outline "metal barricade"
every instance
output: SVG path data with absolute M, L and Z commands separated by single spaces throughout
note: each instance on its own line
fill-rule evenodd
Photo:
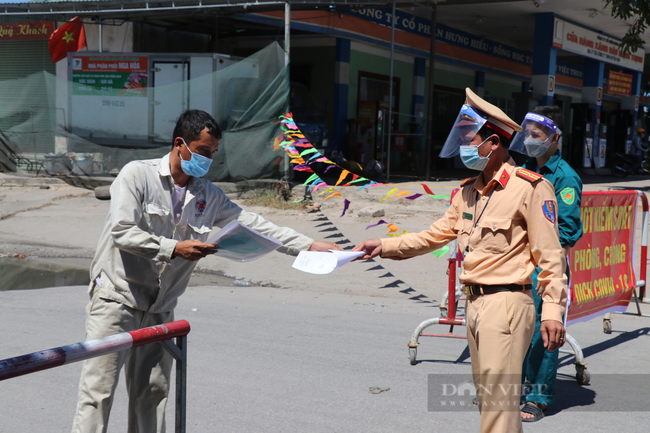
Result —
M 460 268 L 462 259 L 458 250 L 457 243 L 453 241 L 450 251 L 448 272 L 449 278 L 448 291 L 443 298 L 441 304 L 447 303 L 446 310 L 441 306 L 441 317 L 428 319 L 420 323 L 414 331 L 408 344 L 409 350 L 409 357 L 411 365 L 415 365 L 417 361 L 417 348 L 419 344 L 419 337 L 467 338 L 463 335 L 457 335 L 453 333 L 454 326 L 466 326 L 465 318 L 456 317 L 458 301 L 462 299 L 456 279 L 456 275 Z M 638 313 L 615 313 L 650 317 L 648 314 L 642 314 L 639 303 L 644 301 L 645 293 L 647 269 L 648 227 L 650 220 L 650 215 L 648 201 L 644 192 L 637 191 L 642 204 L 642 229 L 639 274 L 636 284 L 636 289 L 633 293 Z M 587 385 L 590 381 L 590 374 L 587 370 L 582 349 L 576 340 L 567 333 L 566 340 L 571 349 L 560 349 L 560 352 L 575 355 L 576 381 L 582 385 Z M 427 333 L 422 332 L 433 325 L 450 325 L 449 332 L 445 334 Z M 611 313 L 603 314 L 603 328 L 605 333 L 611 333 Z M 458 190 L 454 189 L 452 193 L 452 198 Z
M 187 335 L 190 331 L 190 325 L 186 320 L 181 320 L 104 337 L 11 358 L 0 360 L 0 381 L 92 358 L 153 343 L 160 342 L 176 360 L 176 389 L 175 412 L 176 433 L 184 433 L 186 429 L 186 383 L 187 361 Z M 169 340 L 176 338 L 176 344 Z

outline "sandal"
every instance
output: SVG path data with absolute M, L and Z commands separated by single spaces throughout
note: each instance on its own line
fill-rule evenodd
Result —
M 534 416 L 531 418 L 522 418 L 522 422 L 535 422 L 540 420 L 544 417 L 546 408 L 542 409 L 532 403 L 528 402 L 520 409 L 521 412 L 528 413 Z

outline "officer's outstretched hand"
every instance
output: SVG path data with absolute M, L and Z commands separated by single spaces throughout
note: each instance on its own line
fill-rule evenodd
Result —
M 370 239 L 364 241 L 356 246 L 352 250 L 353 252 L 364 251 L 366 254 L 354 260 L 363 260 L 373 258 L 381 254 L 382 250 L 382 245 L 380 239 Z
M 328 252 L 331 250 L 342 251 L 343 249 L 337 244 L 333 242 L 316 241 L 315 240 L 309 248 L 308 251 Z
M 540 330 L 545 348 L 546 347 L 550 353 L 563 346 L 565 342 L 566 331 L 562 323 L 554 320 L 546 320 L 541 322 Z
M 189 261 L 196 261 L 201 259 L 210 254 L 215 254 L 218 250 L 218 245 L 206 243 L 196 240 L 187 240 L 177 242 L 172 258 L 179 257 Z

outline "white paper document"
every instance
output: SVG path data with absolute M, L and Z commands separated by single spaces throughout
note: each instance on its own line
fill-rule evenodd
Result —
M 301 271 L 316 274 L 327 274 L 357 258 L 364 255 L 365 251 L 354 252 L 330 250 L 330 252 L 321 252 L 301 251 L 295 260 L 292 266 Z
M 208 243 L 217 244 L 219 248 L 215 256 L 229 259 L 235 261 L 245 262 L 255 260 L 273 251 L 282 245 L 282 243 L 272 238 L 263 235 L 243 225 L 234 219 L 206 241 Z

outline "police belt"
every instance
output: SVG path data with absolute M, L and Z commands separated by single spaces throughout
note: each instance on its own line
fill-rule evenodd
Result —
M 463 292 L 466 296 L 478 296 L 496 293 L 501 292 L 511 292 L 520 291 L 531 290 L 532 286 L 531 284 L 522 285 L 514 284 L 508 285 L 466 285 L 462 286 Z

